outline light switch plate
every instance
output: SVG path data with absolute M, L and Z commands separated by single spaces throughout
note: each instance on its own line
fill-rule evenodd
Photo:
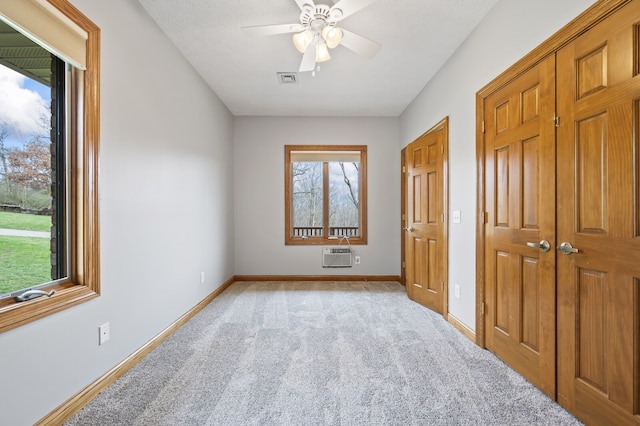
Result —
M 461 211 L 457 210 L 456 210 L 452 212 L 452 221 L 457 224 L 461 223 Z

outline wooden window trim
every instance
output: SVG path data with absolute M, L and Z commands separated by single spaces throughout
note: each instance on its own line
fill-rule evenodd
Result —
M 360 161 L 360 224 L 360 237 L 349 237 L 349 243 L 353 245 L 367 245 L 367 145 L 285 145 L 285 245 L 335 245 L 342 241 L 340 238 L 328 238 L 327 236 L 317 237 L 309 237 L 305 239 L 292 236 L 292 218 L 293 210 L 291 205 L 292 195 L 292 179 L 293 169 L 291 161 L 291 152 L 296 151 L 359 151 L 361 156 Z M 324 181 L 325 200 L 328 200 L 328 184 Z M 328 223 L 328 218 L 324 218 L 324 223 Z M 323 179 L 328 179 L 325 172 Z
M 74 86 L 77 90 L 71 93 L 71 116 L 68 143 L 70 157 L 68 166 L 71 171 L 69 186 L 70 196 L 67 212 L 70 216 L 70 225 L 68 231 L 70 237 L 68 278 L 46 289 L 56 289 L 56 294 L 51 297 L 41 297 L 30 301 L 18 303 L 11 298 L 0 300 L 0 332 L 20 326 L 71 307 L 99 296 L 100 292 L 99 232 L 98 201 L 98 164 L 100 117 L 99 109 L 100 69 L 100 28 L 66 0 L 46 0 L 54 7 L 88 34 L 86 49 L 86 70 L 78 73 L 75 78 L 79 84 Z

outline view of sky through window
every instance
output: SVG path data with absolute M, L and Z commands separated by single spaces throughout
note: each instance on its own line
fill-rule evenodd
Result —
M 51 264 L 51 154 L 50 150 L 51 100 L 51 91 L 50 87 L 0 64 L 0 295 L 46 283 L 52 280 Z
M 14 146 L 22 144 L 31 136 L 46 131 L 44 136 L 48 137 L 48 127 L 43 130 L 41 118 L 43 112 L 50 116 L 49 109 L 51 97 L 51 91 L 49 87 L 0 64 L 0 125 L 5 126 L 10 131 L 7 140 L 9 145 Z

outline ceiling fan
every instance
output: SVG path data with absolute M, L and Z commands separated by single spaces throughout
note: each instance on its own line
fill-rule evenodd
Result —
M 262 36 L 293 33 L 293 42 L 295 46 L 303 55 L 299 70 L 301 72 L 314 71 L 317 63 L 326 61 L 330 59 L 329 50 L 341 45 L 365 57 L 372 58 L 381 48 L 380 44 L 337 26 L 338 22 L 364 8 L 377 0 L 339 0 L 332 6 L 324 4 L 314 4 L 313 0 L 294 0 L 301 10 L 299 23 L 242 27 L 243 32 L 250 36 Z

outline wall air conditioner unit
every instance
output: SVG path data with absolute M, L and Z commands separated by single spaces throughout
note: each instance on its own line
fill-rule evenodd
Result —
M 323 248 L 322 265 L 323 268 L 344 268 L 352 266 L 352 257 L 350 248 Z

